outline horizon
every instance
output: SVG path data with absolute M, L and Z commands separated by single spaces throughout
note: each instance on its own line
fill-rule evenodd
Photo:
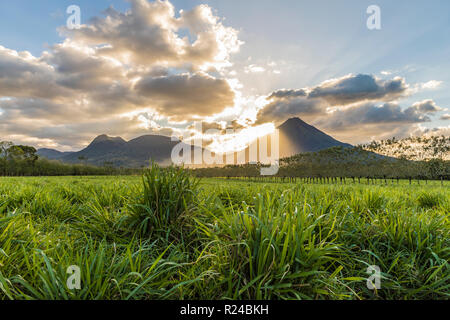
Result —
M 317 4 L 287 0 L 277 4 L 266 1 L 240 3 L 212 1 L 150 1 L 146 0 L 79 1 L 80 23 L 76 28 L 69 28 L 73 13 L 68 11 L 72 2 L 46 0 L 37 4 L 19 0 L 10 5 L 0 4 L 0 102 L 0 134 L 4 140 L 62 151 L 80 150 L 99 134 L 122 137 L 126 140 L 144 135 L 183 136 L 187 134 L 208 139 L 213 150 L 217 151 L 225 145 L 232 148 L 249 135 L 256 138 L 269 134 L 284 121 L 297 117 L 338 140 L 355 145 L 383 139 L 428 135 L 450 135 L 450 97 L 448 93 L 450 77 L 448 56 L 450 44 L 444 40 L 450 29 L 445 8 L 450 9 L 449 2 L 437 1 L 440 5 L 435 7 L 421 2 L 398 2 L 378 1 L 381 14 L 380 29 L 369 30 L 367 9 L 372 3 L 368 1 L 349 1 L 344 4 L 326 2 L 327 11 Z M 207 136 L 195 129 L 194 122 L 201 122 L 218 133 Z M 222 134 L 227 127 L 245 131 L 241 136 Z

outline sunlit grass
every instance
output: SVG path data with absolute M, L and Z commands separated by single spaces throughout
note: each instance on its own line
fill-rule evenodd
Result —
M 205 179 L 198 184 L 186 172 L 176 169 L 166 171 L 153 167 L 142 177 L 0 178 L 0 299 L 448 299 L 450 295 L 450 236 L 449 232 L 450 188 L 437 182 L 418 186 L 403 182 L 385 185 L 335 184 L 293 184 L 241 182 L 223 179 Z M 371 265 L 380 266 L 382 273 L 382 288 L 375 292 L 366 287 L 366 268 Z M 67 268 L 75 264 L 81 268 L 81 290 L 71 290 L 66 286 Z

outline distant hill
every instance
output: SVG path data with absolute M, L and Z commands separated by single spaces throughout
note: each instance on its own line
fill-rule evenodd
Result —
M 46 158 L 50 160 L 58 160 L 62 158 L 71 154 L 73 152 L 62 152 L 52 149 L 44 148 L 37 150 L 37 154 L 41 157 Z
M 109 166 L 120 167 L 137 168 L 149 165 L 150 159 L 162 165 L 168 165 L 172 163 L 171 159 L 172 149 L 180 142 L 172 141 L 170 137 L 155 135 L 145 135 L 129 141 L 126 141 L 120 137 L 110 137 L 106 135 L 100 135 L 93 140 L 87 147 L 78 152 L 61 152 L 51 149 L 38 149 L 38 155 L 51 160 L 59 160 L 66 163 L 85 163 L 98 166 L 111 165 Z
M 106 135 L 100 135 L 93 140 L 86 148 L 78 152 L 72 153 L 60 159 L 65 162 L 74 163 L 85 161 L 88 163 L 96 165 L 102 165 L 106 162 L 110 162 L 117 166 L 121 166 L 123 163 L 116 162 L 117 155 L 127 142 L 119 137 L 110 137 Z
M 328 135 L 298 118 L 291 118 L 278 127 L 280 134 L 280 158 L 289 157 L 298 154 L 308 152 L 315 152 L 335 147 L 351 148 L 353 145 L 341 142 Z
M 369 151 L 365 150 L 360 147 L 349 147 L 338 146 L 314 152 L 308 152 L 299 154 L 281 159 L 281 165 L 304 164 L 319 165 L 329 165 L 333 166 L 346 164 L 349 165 L 353 164 L 364 165 L 368 165 L 384 161 L 391 163 L 397 161 L 398 159 L 382 155 Z
M 170 164 L 171 160 L 171 154 L 173 147 L 179 143 L 171 140 L 170 137 L 154 135 L 145 135 L 129 141 L 128 142 L 119 137 L 110 137 L 106 135 L 101 135 L 93 140 L 86 148 L 78 152 L 72 153 L 61 158 L 62 162 L 76 163 L 85 161 L 90 164 L 101 166 L 107 164 L 119 167 L 135 167 L 148 166 L 151 159 L 160 164 Z

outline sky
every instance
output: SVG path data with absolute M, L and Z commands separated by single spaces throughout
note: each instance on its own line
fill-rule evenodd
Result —
M 85 146 L 96 136 L 103 133 L 130 139 L 145 134 L 199 136 L 217 149 L 229 142 L 249 135 L 256 136 L 267 134 L 288 118 L 299 117 L 341 141 L 357 144 L 374 140 L 415 135 L 450 134 L 450 39 L 449 0 L 413 1 L 350 0 L 342 1 L 193 0 L 151 1 L 144 0 L 108 1 L 17 0 L 0 4 L 0 140 L 65 150 L 77 150 Z M 66 9 L 71 5 L 80 6 L 81 24 L 80 29 L 68 29 Z M 380 9 L 381 30 L 369 30 L 367 7 L 377 5 Z M 199 130 L 193 122 L 202 122 L 204 128 Z M 237 130 L 237 134 L 226 134 L 227 130 Z

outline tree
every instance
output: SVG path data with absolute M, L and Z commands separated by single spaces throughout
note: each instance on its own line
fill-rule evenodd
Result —
M 7 141 L 4 141 L 0 142 L 0 157 L 4 159 L 7 159 L 8 157 L 8 151 L 14 144 L 11 142 Z

